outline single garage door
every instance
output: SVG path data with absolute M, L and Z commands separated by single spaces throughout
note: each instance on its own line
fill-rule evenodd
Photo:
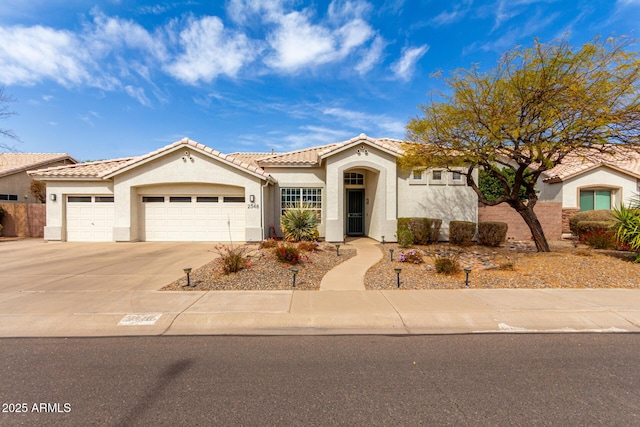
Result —
M 245 208 L 244 197 L 214 196 L 142 196 L 141 201 L 141 240 L 148 241 L 217 241 L 224 242 L 233 241 L 237 242 L 245 240 Z
M 114 211 L 114 196 L 67 196 L 66 216 L 67 230 L 67 241 L 91 241 L 96 242 L 113 241 Z

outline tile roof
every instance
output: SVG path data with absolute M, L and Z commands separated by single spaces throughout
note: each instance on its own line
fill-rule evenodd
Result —
M 0 176 L 4 176 L 45 166 L 51 163 L 67 160 L 73 163 L 77 163 L 75 159 L 65 153 L 0 153 Z
M 113 172 L 129 164 L 137 158 L 135 157 L 124 158 L 100 161 L 80 163 L 37 170 L 32 170 L 28 172 L 30 176 L 45 178 L 93 178 L 100 179 Z
M 258 160 L 259 166 L 275 166 L 279 165 L 286 166 L 310 166 L 319 164 L 321 159 L 350 146 L 365 141 L 374 146 L 376 146 L 401 156 L 403 152 L 401 146 L 404 141 L 385 138 L 374 139 L 364 134 L 358 136 L 342 142 L 308 148 L 291 152 L 272 155 Z
M 548 182 L 557 182 L 566 180 L 582 173 L 600 166 L 607 166 L 640 178 L 640 147 L 626 146 L 607 145 L 599 149 L 594 148 L 590 149 L 578 150 L 568 155 L 563 159 L 562 163 L 543 173 L 543 181 Z
M 109 178 L 139 165 L 148 161 L 163 153 L 168 152 L 184 147 L 192 147 L 219 159 L 224 162 L 245 170 L 266 179 L 272 180 L 272 178 L 261 168 L 255 163 L 251 156 L 241 156 L 235 157 L 223 154 L 204 145 L 190 139 L 185 138 L 154 151 L 141 156 L 77 164 L 68 166 L 63 166 L 28 172 L 31 176 L 45 178 L 69 178 L 102 179 Z

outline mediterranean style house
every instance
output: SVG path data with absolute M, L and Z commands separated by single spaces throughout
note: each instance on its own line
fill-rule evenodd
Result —
M 286 153 L 242 153 L 224 154 L 186 138 L 147 154 L 135 157 L 77 164 L 30 171 L 31 177 L 47 182 L 47 216 L 44 236 L 46 240 L 81 241 L 210 241 L 223 242 L 258 241 L 282 234 L 278 224 L 284 210 L 295 204 L 316 211 L 320 218 L 319 235 L 331 242 L 342 242 L 346 236 L 367 236 L 380 241 L 396 241 L 397 217 L 426 217 L 443 219 L 441 237 L 446 240 L 449 220 L 477 221 L 477 197 L 459 172 L 442 169 L 403 171 L 397 166 L 397 158 L 402 155 L 402 140 L 376 139 L 362 134 L 350 140 Z

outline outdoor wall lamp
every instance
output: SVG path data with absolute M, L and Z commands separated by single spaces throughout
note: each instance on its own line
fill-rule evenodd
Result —
M 255 201 L 255 195 L 250 195 L 249 199 L 250 201 L 250 203 L 254 203 Z
M 194 287 L 195 285 L 196 284 L 192 285 L 190 281 L 190 273 L 192 270 L 192 268 L 188 267 L 190 268 L 184 268 L 183 270 L 185 273 L 187 277 L 187 284 L 186 286 Z
M 400 288 L 400 275 L 402 268 L 398 267 L 395 267 L 394 270 L 397 276 L 397 287 Z
M 340 256 L 339 250 L 340 246 L 340 244 L 336 244 L 335 247 L 336 245 L 336 252 L 337 256 Z
M 296 283 L 296 276 L 299 270 L 297 267 L 290 267 L 290 269 L 289 269 L 292 273 L 293 274 L 292 283 L 292 287 L 294 287 L 295 289 Z
M 393 258 L 394 248 L 391 248 L 389 249 L 390 253 L 390 261 L 393 262 Z
M 52 201 L 56 201 L 56 194 L 52 194 L 54 193 L 50 194 L 50 200 Z
M 471 267 L 466 267 L 464 268 L 465 274 L 465 286 L 468 287 L 469 285 L 469 275 L 472 269 Z

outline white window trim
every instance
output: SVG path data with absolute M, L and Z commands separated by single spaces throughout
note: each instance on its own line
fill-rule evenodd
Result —
M 282 197 L 282 190 L 289 189 L 300 190 L 301 194 L 303 190 L 319 190 L 320 194 L 320 200 L 318 206 L 315 208 L 309 209 L 318 213 L 318 217 L 321 224 L 323 220 L 324 195 L 325 191 L 324 187 L 314 186 L 281 186 L 278 193 L 280 208 L 280 216 L 287 208 L 283 202 Z
M 432 185 L 447 185 L 446 173 L 446 169 L 445 169 L 435 168 L 437 169 L 432 169 L 428 170 L 428 176 L 429 184 Z M 441 174 L 441 179 L 438 180 L 434 179 L 434 172 L 440 172 Z
M 450 170 L 448 173 L 448 177 L 449 185 L 455 186 L 459 186 L 466 185 L 466 178 L 461 168 L 457 168 Z M 459 180 L 455 180 L 453 179 L 454 175 L 454 171 L 460 174 L 460 178 Z
M 408 180 L 410 185 L 426 185 L 427 183 L 427 177 L 429 174 L 429 170 L 425 168 L 416 168 L 411 171 L 409 176 L 409 180 Z M 416 172 L 421 172 L 421 176 L 418 178 L 414 177 Z

